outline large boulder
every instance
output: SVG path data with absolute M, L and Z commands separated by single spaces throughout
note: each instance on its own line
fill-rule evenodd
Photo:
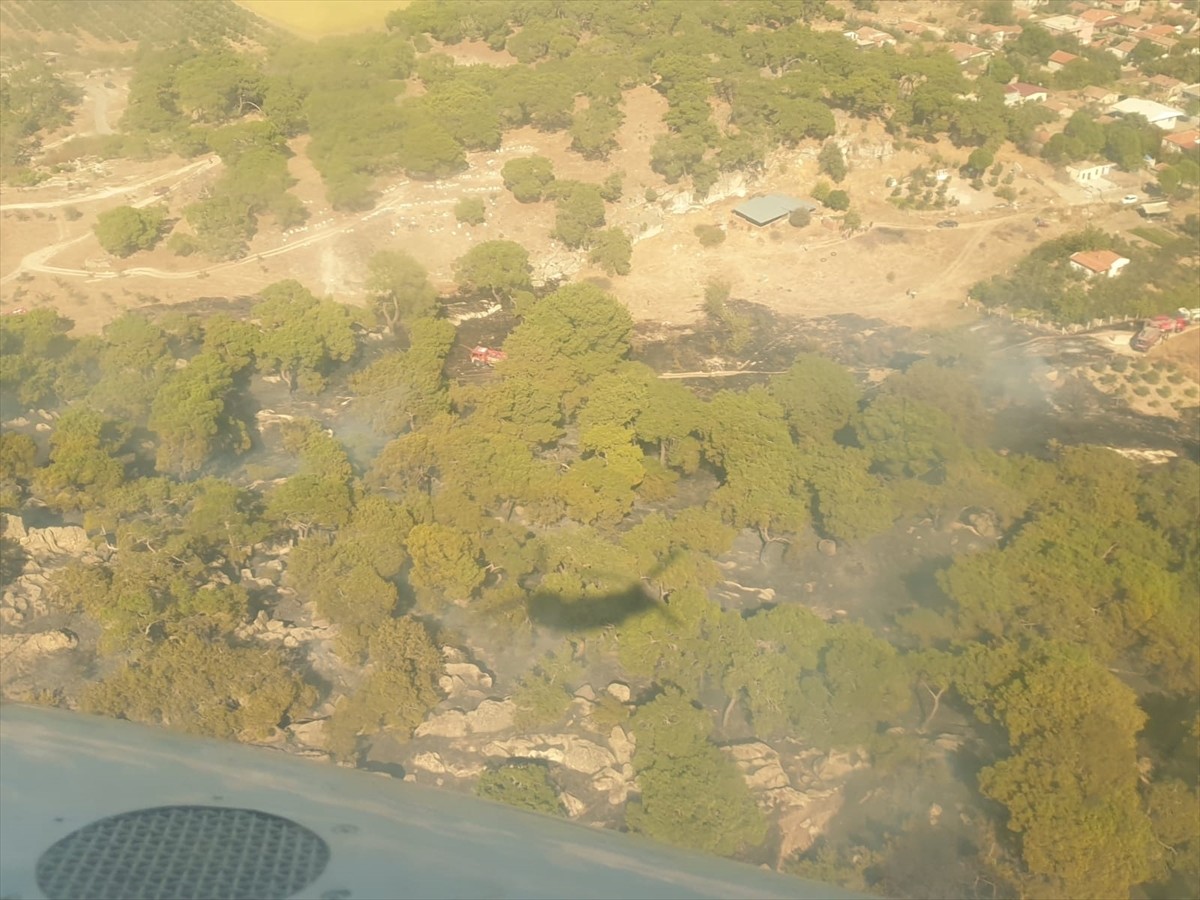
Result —
M 611 768 L 604 768 L 594 775 L 592 781 L 592 788 L 595 792 L 606 795 L 610 805 L 618 807 L 623 805 L 627 800 L 630 792 L 633 787 L 632 779 L 627 777 L 623 772 L 619 772 Z
M 564 763 L 565 755 L 562 744 L 555 742 L 556 736 L 533 735 L 529 737 L 522 737 L 488 743 L 481 749 L 484 755 L 491 758 L 528 759 L 538 759 L 559 764 Z
M 62 630 L 56 630 L 29 634 L 0 634 L 0 685 L 7 685 L 29 674 L 45 656 L 76 648 L 78 644 L 77 638 L 69 632 Z
M 824 832 L 842 807 L 843 799 L 842 791 L 814 792 L 803 794 L 789 806 L 782 810 L 777 820 L 780 837 L 778 863 L 783 862 L 797 854 L 806 852 Z
M 513 727 L 516 709 L 514 701 L 507 699 L 503 701 L 485 700 L 474 710 L 466 714 L 466 720 L 469 734 L 489 734 L 503 731 Z
M 569 818 L 577 818 L 585 813 L 589 807 L 582 801 L 569 793 L 563 792 L 558 797 Z
M 620 682 L 611 682 L 606 689 L 607 693 L 622 703 L 629 703 L 631 699 L 632 693 L 629 686 Z
M 733 759 L 751 790 L 757 793 L 790 787 L 791 783 L 779 760 L 779 754 L 768 745 L 762 742 L 752 742 L 727 746 L 725 750 Z
M 869 766 L 867 759 L 857 751 L 831 752 L 822 759 L 819 759 L 813 767 L 813 773 L 818 783 L 826 785 L 835 782 L 842 782 L 849 774 Z
M 778 761 L 770 761 L 752 771 L 744 773 L 744 779 L 752 791 L 767 791 L 790 786 L 790 780 Z
M 23 520 L 18 516 L 4 513 L 0 515 L 0 523 L 2 523 L 2 527 L 0 527 L 0 536 L 8 540 L 18 544 L 23 544 L 27 538 L 27 530 L 24 525 Z
M 569 734 L 551 734 L 519 737 L 489 743 L 483 749 L 483 753 L 490 757 L 502 756 L 512 758 L 542 759 L 562 765 L 566 768 L 579 773 L 590 775 L 617 764 L 614 755 L 607 749 L 591 741 Z
M 510 699 L 501 701 L 485 700 L 469 713 L 459 709 L 450 709 L 434 715 L 419 725 L 414 732 L 415 737 L 436 737 L 459 738 L 475 734 L 492 734 L 507 730 L 513 726 L 515 714 L 515 704 Z
M 11 627 L 17 627 L 48 614 L 50 610 L 49 599 L 49 579 L 38 571 L 20 576 L 8 586 L 0 600 L 0 622 Z
M 260 611 L 255 620 L 240 627 L 235 631 L 235 635 L 244 640 L 254 639 L 267 643 L 278 643 L 288 648 L 295 648 L 306 644 L 333 639 L 338 633 L 337 627 L 329 624 L 315 621 L 309 626 L 297 625 L 277 619 L 270 618 L 265 611 Z
M 470 760 L 464 763 L 456 763 L 435 752 L 422 752 L 413 757 L 411 767 L 437 775 L 443 775 L 447 774 L 457 778 L 476 778 L 487 768 L 484 764 Z
M 311 721 L 293 724 L 286 729 L 287 734 L 296 744 L 302 747 L 323 750 L 328 750 L 328 739 L 325 729 L 325 720 L 318 719 Z
M 493 686 L 493 678 L 475 664 L 467 662 L 446 662 L 443 667 L 444 674 L 439 678 L 439 687 L 448 698 L 455 699 L 466 696 L 481 696 Z
M 448 710 L 428 718 L 417 727 L 414 732 L 414 737 L 441 737 L 454 738 L 466 736 L 469 732 L 466 715 L 462 710 Z
M 28 529 L 26 539 L 22 543 L 27 552 L 36 560 L 57 557 L 80 557 L 92 551 L 92 545 L 84 529 L 78 526 L 59 526 L 53 527 Z
M 778 760 L 778 753 L 765 742 L 757 741 L 745 743 L 732 744 L 725 747 L 725 751 L 740 765 L 744 763 L 752 768 L 758 760 Z
M 567 742 L 564 753 L 563 765 L 567 768 L 580 773 L 590 775 L 603 769 L 617 764 L 614 754 L 608 750 L 590 741 L 580 738 L 573 738 Z
M 620 725 L 614 725 L 609 735 L 609 743 L 616 761 L 622 764 L 630 763 L 636 746 L 636 741 L 632 736 L 628 735 Z

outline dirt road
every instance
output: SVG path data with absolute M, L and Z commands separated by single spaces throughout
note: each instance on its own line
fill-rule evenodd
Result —
M 219 165 L 220 161 L 218 157 L 211 158 L 187 165 L 176 170 L 135 183 L 109 187 L 92 193 L 55 200 L 19 203 L 0 203 L 0 212 L 24 210 L 43 210 L 87 203 L 110 198 L 119 195 L 133 193 L 150 186 L 174 178 L 179 179 L 169 186 L 176 186 L 188 178 Z M 151 198 L 130 205 L 147 205 L 156 198 Z

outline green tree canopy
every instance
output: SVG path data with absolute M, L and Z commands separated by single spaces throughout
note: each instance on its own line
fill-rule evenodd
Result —
M 260 324 L 261 335 L 256 355 L 260 368 L 280 374 L 292 390 L 301 387 L 312 392 L 318 392 L 324 386 L 324 374 L 333 363 L 349 361 L 357 351 L 357 343 L 351 325 L 351 316 L 345 307 L 331 300 L 319 300 L 297 281 L 290 279 L 273 284 L 260 292 L 260 301 L 252 312 Z
M 200 354 L 189 361 L 189 365 L 167 380 L 155 399 L 148 424 L 159 440 L 155 465 L 159 472 L 186 475 L 201 469 L 221 440 L 227 449 L 240 452 L 250 448 L 249 434 L 245 425 L 228 414 L 227 405 L 232 391 L 234 371 L 225 360 L 213 354 Z
M 576 389 L 617 365 L 628 354 L 633 322 L 628 312 L 615 298 L 591 284 L 570 284 L 537 301 L 526 314 L 523 321 L 511 334 L 505 346 L 509 357 L 503 368 L 505 377 L 527 377 L 558 388 L 568 411 L 578 404 Z
M 487 289 L 498 303 L 503 296 L 511 297 L 514 292 L 530 288 L 531 270 L 528 253 L 519 243 L 503 240 L 495 240 L 481 243 L 474 246 L 456 262 L 455 269 L 460 285 L 471 290 Z
M 367 645 L 371 668 L 356 690 L 339 702 L 325 727 L 331 749 L 338 758 L 347 761 L 356 761 L 362 749 L 362 738 L 371 738 L 384 730 L 402 741 L 406 740 L 440 699 L 436 684 L 442 668 L 441 656 L 423 624 L 414 617 L 389 618 L 372 628 Z
M 656 839 L 689 849 L 729 856 L 757 847 L 766 838 L 767 825 L 733 762 L 707 740 L 712 725 L 706 712 L 695 707 L 681 692 L 668 691 L 637 710 L 631 722 L 638 741 L 633 763 L 641 788 L 641 796 L 627 805 L 626 820 L 630 828 Z
M 628 234 L 622 229 L 614 227 L 603 230 L 596 235 L 594 244 L 589 254 L 589 260 L 593 265 L 597 265 L 609 275 L 628 275 L 631 270 L 632 242 Z
M 129 206 L 120 206 L 100 214 L 93 228 L 98 240 L 105 251 L 119 257 L 125 257 L 139 250 L 150 250 L 161 238 L 166 211 L 157 207 L 149 207 L 140 209 Z
M 398 324 L 405 324 L 415 319 L 432 315 L 436 309 L 436 291 L 430 283 L 427 270 L 407 252 L 397 251 L 377 251 L 368 262 L 368 290 L 374 295 L 374 306 L 376 313 L 390 331 L 394 331 Z
M 555 178 L 550 160 L 540 156 L 530 156 L 511 160 L 502 167 L 501 173 L 505 187 L 512 192 L 515 198 L 522 203 L 539 202 L 548 189 L 554 184 Z
M 553 782 L 545 766 L 533 762 L 508 764 L 490 769 L 481 775 L 475 789 L 478 796 L 536 812 L 562 816 L 562 808 Z
M 293 719 L 308 712 L 316 695 L 275 651 L 254 647 L 233 647 L 221 641 L 210 641 L 193 634 L 184 634 L 179 640 L 164 642 L 138 660 L 128 662 L 106 678 L 87 687 L 80 703 L 85 711 L 168 727 L 188 733 L 223 738 L 261 739 L 269 737 L 289 717 Z
M 772 377 L 769 387 L 770 394 L 781 407 L 787 420 L 799 441 L 827 441 L 848 424 L 859 405 L 862 394 L 848 371 L 830 360 L 811 354 L 799 354 L 786 373 Z
M 593 242 L 596 230 L 605 224 L 605 207 L 601 189 L 595 185 L 576 182 L 558 181 L 553 188 L 557 211 L 553 236 L 570 248 L 589 247 Z
M 819 155 L 818 160 L 820 171 L 830 176 L 835 183 L 840 183 L 845 177 L 848 171 L 844 155 L 839 145 L 833 141 L 826 141 Z

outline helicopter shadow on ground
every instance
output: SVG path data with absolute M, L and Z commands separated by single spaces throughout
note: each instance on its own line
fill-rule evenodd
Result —
M 666 623 L 680 625 L 680 617 L 670 609 L 669 596 L 661 601 L 652 598 L 641 584 L 632 582 L 627 589 L 611 592 L 597 596 L 576 597 L 547 592 L 535 591 L 528 601 L 528 615 L 533 623 L 549 630 L 565 632 L 589 632 L 617 626 L 629 619 L 654 610 Z

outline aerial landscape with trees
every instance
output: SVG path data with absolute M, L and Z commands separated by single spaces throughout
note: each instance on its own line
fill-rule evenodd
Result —
M 0 65 L 0 157 L 6 232 L 28 221 L 52 246 L 86 207 L 75 237 L 128 269 L 75 281 L 32 251 L 4 261 L 0 336 L 0 614 L 4 697 L 297 752 L 366 769 L 399 763 L 410 779 L 886 897 L 1163 897 L 1200 896 L 1200 411 L 1186 359 L 1106 355 L 1069 385 L 1092 398 L 1087 417 L 1053 407 L 1034 428 L 1018 424 L 1069 367 L 1023 355 L 1036 340 L 1075 340 L 1091 326 L 1195 307 L 1200 145 L 1166 158 L 1157 125 L 1008 103 L 1006 86 L 1043 79 L 1064 91 L 1116 87 L 1129 72 L 1200 82 L 1197 27 L 1161 56 L 1136 43 L 1128 62 L 1032 22 L 968 75 L 952 51 L 979 28 L 1006 28 L 1025 4 L 994 0 L 942 4 L 953 24 L 864 51 L 853 41 L 887 4 L 864 0 L 571 0 L 420 0 L 395 6 L 374 30 L 303 40 L 224 0 L 138 4 L 15 0 L 0 11 L 16 39 Z M 1047 234 L 1024 226 L 1004 267 L 970 268 L 937 324 L 893 326 L 845 301 L 850 323 L 816 326 L 742 300 L 742 283 L 711 276 L 736 228 L 693 213 L 724 185 L 776 171 L 782 154 L 804 154 L 807 203 L 771 226 L 763 246 L 804 246 L 789 278 L 803 294 L 805 261 L 871 238 L 876 214 L 934 235 L 957 190 L 1017 195 L 1012 159 L 1047 167 L 1102 161 L 1145 180 L 1177 211 L 1152 227 L 1089 214 Z M 277 278 L 257 243 L 265 233 L 303 242 L 316 226 L 313 184 L 334 217 L 388 212 L 393 182 L 449 185 L 484 160 L 496 190 L 448 194 L 445 240 L 463 249 L 441 273 L 395 228 L 356 258 L 354 296 L 303 272 Z M 658 190 L 688 197 L 666 259 L 696 315 L 685 329 L 657 325 L 623 291 L 652 235 L 631 225 L 626 211 L 659 204 Z M 40 199 L 89 164 L 164 161 L 212 174 L 187 200 L 118 182 L 103 198 Z M 67 78 L 67 59 L 87 72 L 126 71 L 127 98 L 118 128 L 61 139 L 75 162 L 44 163 L 97 81 Z M 847 138 L 872 124 L 892 140 L 960 155 L 869 186 Z M 1094 394 L 1119 373 L 1132 402 L 1167 419 L 1167 455 L 1125 452 L 1141 419 L 1099 413 Z M 640 171 L 616 167 L 636 90 L 650 88 L 665 112 Z M 542 250 L 517 239 L 517 219 L 536 218 L 552 251 L 579 260 L 578 277 L 548 275 Z M 1107 250 L 1127 260 L 1120 277 L 1087 279 L 1068 260 Z M 565 150 L 496 155 L 518 129 L 559 137 Z M 29 664 L 28 638 L 54 632 L 72 665 Z M 112 299 L 124 282 L 156 276 L 160 294 L 122 308 Z M 160 264 L 204 265 L 201 294 L 168 301 L 183 275 Z M 1042 61 L 1067 48 L 1076 58 L 1050 75 Z M 1197 23 L 1195 2 L 1159 5 Z M 50 299 L 32 303 L 35 271 Z M 852 265 L 879 270 L 866 248 Z M 456 64 L 464 46 L 485 62 Z

